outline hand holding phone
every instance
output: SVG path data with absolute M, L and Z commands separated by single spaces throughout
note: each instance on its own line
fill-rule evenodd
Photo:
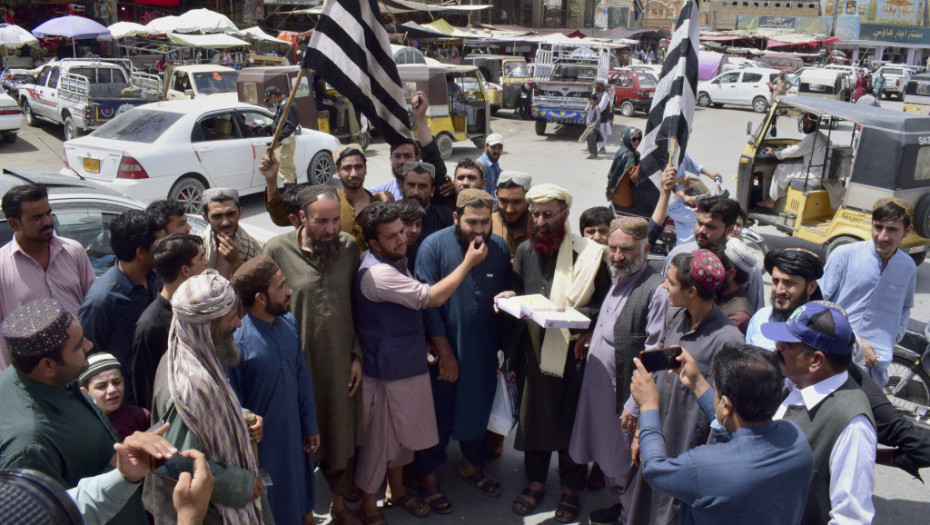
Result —
M 672 369 L 677 369 L 682 365 L 677 359 L 682 350 L 680 346 L 673 346 L 671 347 L 649 350 L 641 352 L 639 358 L 647 372 L 654 372 Z

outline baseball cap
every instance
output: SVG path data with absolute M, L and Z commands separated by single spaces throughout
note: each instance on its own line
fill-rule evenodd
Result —
M 501 135 L 497 133 L 493 133 L 488 135 L 486 139 L 485 144 L 489 146 L 503 145 L 503 139 Z
M 269 98 L 273 95 L 283 95 L 282 91 L 276 86 L 270 86 L 265 89 L 265 96 L 264 101 L 267 102 Z
M 761 324 L 761 330 L 763 335 L 770 340 L 778 342 L 800 342 L 825 353 L 836 354 L 848 354 L 852 353 L 851 343 L 853 331 L 843 310 L 837 305 L 826 302 L 819 301 L 807 303 L 797 308 L 791 315 L 786 322 L 772 322 Z

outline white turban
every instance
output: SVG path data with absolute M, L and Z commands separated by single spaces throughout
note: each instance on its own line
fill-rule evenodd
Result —
M 566 208 L 571 208 L 572 204 L 572 194 L 560 186 L 553 184 L 545 183 L 532 186 L 526 196 L 526 200 L 530 203 L 542 203 L 557 199 L 565 202 Z

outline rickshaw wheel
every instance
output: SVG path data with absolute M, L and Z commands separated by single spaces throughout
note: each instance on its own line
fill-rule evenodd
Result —
M 919 199 L 914 210 L 914 229 L 917 234 L 923 237 L 930 237 L 930 194 L 926 194 Z
M 485 136 L 476 136 L 471 139 L 473 143 L 477 148 L 481 148 L 483 149 L 485 144 L 486 138 Z
M 834 239 L 829 242 L 826 249 L 825 260 L 828 260 L 832 253 L 839 247 L 848 244 L 854 243 L 860 241 L 860 239 L 850 236 L 841 236 Z
M 453 147 L 453 143 L 452 138 L 448 135 L 443 133 L 436 137 L 436 143 L 440 153 L 442 160 L 448 160 L 451 156 Z
M 371 138 L 370 133 L 366 132 L 360 133 L 356 138 L 359 145 L 363 151 L 367 149 L 371 142 Z

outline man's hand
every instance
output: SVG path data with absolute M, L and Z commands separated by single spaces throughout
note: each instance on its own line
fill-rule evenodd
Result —
M 173 502 L 177 515 L 177 525 L 201 525 L 208 508 L 215 481 L 204 454 L 196 450 L 192 449 L 179 453 L 184 456 L 194 460 L 194 470 L 193 475 L 186 472 L 181 473 L 173 493 Z
M 473 268 L 479 264 L 486 258 L 488 251 L 488 243 L 486 238 L 484 243 L 483 241 L 480 247 L 476 247 L 475 242 L 470 243 L 466 254 L 465 255 L 465 261 L 470 269 Z
M 415 120 L 426 119 L 426 113 L 429 106 L 429 102 L 424 92 L 422 91 L 417 91 L 414 95 L 411 100 L 412 112 Z
M 258 168 L 268 184 L 277 186 L 278 171 L 281 163 L 275 158 L 272 151 L 269 151 L 263 155 Z
M 592 340 L 593 332 L 585 332 L 579 336 L 575 343 L 574 352 L 576 359 L 583 361 L 585 360 L 589 350 L 590 342 Z
M 671 192 L 675 186 L 676 182 L 676 171 L 674 167 L 667 167 L 663 172 L 661 180 L 661 186 L 660 190 L 665 193 Z
M 496 295 L 493 299 L 493 303 L 494 303 L 493 307 L 495 313 L 499 313 L 500 311 L 497 305 L 498 300 L 513 297 L 517 294 L 513 290 L 507 290 L 509 291 L 504 291 Z
M 863 349 L 865 359 L 865 363 L 866 367 L 870 368 L 874 368 L 878 366 L 878 358 L 873 346 L 863 339 L 858 337 L 858 341 L 859 341 Z
M 659 409 L 659 394 L 654 382 L 652 375 L 646 370 L 638 358 L 634 358 L 633 362 L 636 368 L 633 374 L 630 390 L 634 400 L 639 406 L 642 412 Z
M 244 410 L 242 414 L 247 424 L 251 440 L 256 443 L 260 442 L 263 438 L 263 418 L 255 413 Z
M 457 361 L 450 349 L 440 349 L 437 345 L 437 357 L 439 369 L 439 374 L 437 379 L 440 381 L 456 382 L 459 374 L 459 369 Z
M 681 354 L 676 359 L 682 364 L 678 371 L 679 377 L 683 385 L 692 390 L 696 397 L 700 397 L 706 390 L 710 388 L 709 384 L 701 373 L 695 360 L 686 349 L 682 348 Z M 675 370 L 670 369 L 668 373 L 675 373 Z
M 379 200 L 383 202 L 394 202 L 395 200 L 393 193 L 386 191 L 380 191 L 372 194 L 374 200 Z
M 259 498 L 264 490 L 264 486 L 260 480 L 260 477 L 256 475 L 255 478 L 255 483 L 253 487 L 253 491 L 250 500 L 255 500 L 253 499 Z
M 362 377 L 362 365 L 359 359 L 353 356 L 350 367 L 349 398 L 352 398 L 358 389 L 360 385 Z
M 114 449 L 116 453 L 116 467 L 127 482 L 135 483 L 142 479 L 150 470 L 155 460 L 167 460 L 179 451 L 162 437 L 169 427 L 167 423 L 154 432 L 142 432 L 136 431 L 121 443 L 114 444 Z
M 638 422 L 638 417 L 634 416 L 625 410 L 621 414 L 620 420 L 622 429 L 630 433 L 635 433 Z
M 222 257 L 226 260 L 228 264 L 234 268 L 238 268 L 241 264 L 238 248 L 231 237 L 222 233 L 216 233 L 217 246 L 217 250 Z
M 317 434 L 303 437 L 302 450 L 306 453 L 312 454 L 316 452 L 320 445 L 320 433 Z
M 450 178 L 446 177 L 445 181 L 440 184 L 438 188 L 439 193 L 444 197 L 447 197 L 453 193 L 455 189 L 454 183 Z
M 682 198 L 683 202 L 690 207 L 695 208 L 697 207 L 698 203 L 698 198 L 695 196 L 684 195 Z
M 636 435 L 635 435 L 631 445 L 631 453 L 633 464 L 639 466 L 641 462 L 640 453 L 640 448 L 638 438 L 638 431 Z
M 767 150 L 767 151 L 770 156 L 776 156 L 776 151 L 773 147 L 769 147 L 765 149 Z

